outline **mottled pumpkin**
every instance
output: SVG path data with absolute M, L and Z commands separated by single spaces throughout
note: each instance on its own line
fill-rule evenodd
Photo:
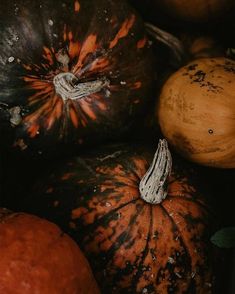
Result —
M 60 230 L 56 225 L 38 217 L 24 213 L 14 213 L 0 207 L 0 293 L 9 294 L 34 294 L 38 293 L 45 294 L 96 294 L 100 293 L 88 263 L 86 259 L 74 241 Z
M 146 147 L 127 145 L 116 145 L 97 150 L 61 163 L 50 170 L 44 177 L 40 179 L 34 190 L 24 202 L 24 208 L 56 222 L 74 237 L 85 253 L 89 260 L 103 293 L 188 293 L 207 294 L 212 292 L 211 250 L 208 243 L 212 221 L 209 207 L 200 187 L 194 170 L 180 160 L 173 159 L 173 170 L 168 180 L 168 193 L 166 199 L 157 205 L 148 204 L 140 198 L 139 186 L 140 180 L 146 172 L 153 157 L 153 152 Z
M 1 21 L 0 32 L 0 115 L 1 128 L 7 136 L 0 140 L 20 151 L 42 154 L 58 152 L 61 145 L 72 146 L 80 146 L 87 143 L 92 143 L 109 138 L 115 138 L 131 129 L 135 121 L 141 118 L 152 98 L 153 74 L 153 56 L 146 37 L 143 22 L 125 1 L 103 0 L 60 0 L 56 1 L 50 0 L 21 0 L 15 1 L 0 2 L 0 17 Z
M 234 97 L 235 69 L 235 62 L 224 57 L 219 58 L 205 58 L 197 60 L 180 69 L 171 76 L 164 85 L 162 89 L 156 110 L 156 114 L 158 122 L 164 135 L 176 150 L 188 159 L 200 164 L 222 168 L 235 168 L 235 101 Z

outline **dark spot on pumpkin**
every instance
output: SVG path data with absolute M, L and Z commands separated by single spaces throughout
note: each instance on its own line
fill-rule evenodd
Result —
M 179 152 L 183 155 L 190 155 L 196 153 L 197 150 L 193 147 L 188 139 L 184 136 L 179 133 L 175 133 L 173 136 L 173 141 L 175 146 L 184 146 L 183 150 L 178 149 Z
M 188 71 L 192 71 L 195 70 L 198 65 L 199 64 L 192 64 L 188 66 L 187 69 Z
M 201 70 L 197 71 L 194 75 L 194 77 L 197 77 L 192 81 L 196 82 L 200 82 L 204 81 L 206 74 L 206 73 Z
M 208 132 L 209 134 L 213 134 L 215 132 L 211 129 L 209 129 Z

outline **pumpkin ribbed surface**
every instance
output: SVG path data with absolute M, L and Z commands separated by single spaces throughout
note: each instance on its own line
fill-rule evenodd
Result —
M 180 161 L 173 160 L 173 171 L 168 181 L 169 187 L 168 194 L 165 200 L 159 205 L 150 205 L 140 199 L 139 190 L 139 184 L 152 159 L 153 153 L 144 148 L 130 147 L 120 145 L 96 151 L 87 155 L 69 160 L 57 166 L 36 185 L 31 197 L 27 198 L 24 204 L 29 209 L 58 223 L 73 236 L 87 255 L 99 283 L 104 293 L 211 293 L 212 277 L 208 239 L 208 234 L 211 226 L 210 219 L 210 210 L 203 195 L 200 191 L 199 186 L 194 183 L 195 178 L 193 170 Z
M 144 25 L 141 19 L 125 1 L 101 0 L 96 1 L 78 0 L 55 1 L 51 0 L 20 0 L 0 4 L 0 17 L 1 21 L 0 38 L 0 116 L 1 126 L 9 138 L 7 144 L 24 153 L 43 154 L 59 152 L 58 146 L 64 145 L 68 148 L 107 139 L 116 137 L 130 130 L 135 122 L 136 118 L 143 114 L 151 100 L 154 75 L 154 65 L 152 53 L 145 32 Z

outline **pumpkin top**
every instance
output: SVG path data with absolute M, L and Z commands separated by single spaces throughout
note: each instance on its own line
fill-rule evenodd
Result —
M 235 61 L 222 57 L 216 58 L 204 58 L 195 60 L 177 71 L 172 75 L 163 86 L 157 106 L 156 112 L 163 134 L 174 147 L 184 156 L 198 163 L 210 166 L 225 168 L 235 168 L 235 101 L 234 96 L 235 86 Z
M 114 132 L 122 133 L 130 129 L 134 123 L 136 117 L 143 113 L 150 101 L 154 76 L 153 71 L 153 55 L 146 37 L 143 21 L 125 1 L 103 0 L 73 0 L 57 1 L 55 10 L 55 2 L 51 0 L 20 0 L 0 4 L 0 14 L 1 22 L 0 37 L 1 41 L 0 46 L 0 120 L 9 127 L 8 134 L 11 139 L 10 145 L 24 153 L 29 152 L 40 155 L 48 153 L 52 154 L 60 152 L 58 146 L 65 145 L 69 148 L 75 145 L 80 146 L 86 143 L 114 137 Z

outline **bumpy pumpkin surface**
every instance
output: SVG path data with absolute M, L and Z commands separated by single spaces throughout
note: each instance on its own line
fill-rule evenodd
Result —
M 0 293 L 9 294 L 88 294 L 96 294 L 100 293 L 87 261 L 74 241 L 60 230 L 56 225 L 35 216 L 23 213 L 13 213 L 7 210 L 0 208 Z
M 114 137 L 129 130 L 135 121 L 144 111 L 152 96 L 153 66 L 152 54 L 148 44 L 142 20 L 135 13 L 124 1 L 104 0 L 67 0 L 63 1 L 43 0 L 20 0 L 0 3 L 0 116 L 1 128 L 5 129 L 8 136 L 8 144 L 24 152 L 42 153 L 58 151 L 58 145 L 62 144 L 75 145 L 79 146 L 90 141 L 95 142 L 105 138 Z
M 102 288 L 102 293 L 152 293 L 156 294 L 171 293 L 212 293 L 212 275 L 208 242 L 208 233 L 211 225 L 209 209 L 205 199 L 201 193 L 198 184 L 193 183 L 194 173 L 189 167 L 185 167 L 183 163 L 173 160 L 173 171 L 168 181 L 169 187 L 168 194 L 165 200 L 159 205 L 148 204 L 140 198 L 139 187 L 140 180 L 146 172 L 153 157 L 153 153 L 142 147 L 119 145 L 96 151 L 67 161 L 52 169 L 35 187 L 34 191 L 24 204 L 24 208 L 55 221 L 71 234 L 86 253 L 98 281 Z
M 163 86 L 156 110 L 158 121 L 164 135 L 175 148 L 179 152 L 185 157 L 197 163 L 205 165 L 223 168 L 235 168 L 235 99 L 234 95 L 235 71 L 235 62 L 231 60 L 221 57 L 222 58 L 207 58 L 196 60 L 174 73 Z

